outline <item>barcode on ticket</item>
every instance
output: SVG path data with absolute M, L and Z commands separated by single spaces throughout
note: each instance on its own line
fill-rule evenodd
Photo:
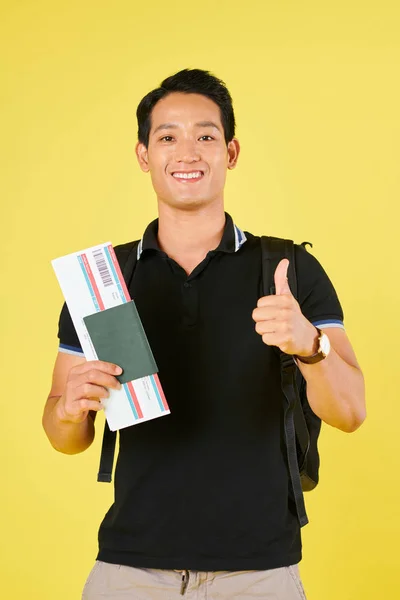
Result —
M 103 253 L 102 249 L 93 252 L 93 257 L 96 263 L 96 265 L 102 280 L 104 286 L 107 287 L 114 285 L 114 281 L 113 280 L 108 266 Z

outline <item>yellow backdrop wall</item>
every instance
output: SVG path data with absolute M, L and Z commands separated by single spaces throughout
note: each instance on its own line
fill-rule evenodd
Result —
M 139 238 L 148 222 L 157 215 L 150 179 L 139 170 L 134 154 L 136 135 L 135 109 L 142 96 L 167 76 L 184 67 L 206 68 L 225 80 L 233 96 L 242 150 L 238 168 L 228 176 L 226 207 L 241 227 L 257 234 L 269 234 L 313 241 L 315 253 L 333 280 L 344 308 L 346 328 L 367 379 L 368 418 L 362 428 L 351 436 L 325 426 L 321 438 L 321 484 L 307 499 L 311 523 L 303 531 L 304 553 L 301 570 L 309 600 L 399 599 L 399 425 L 400 417 L 398 351 L 400 335 L 398 316 L 400 281 L 398 264 L 400 89 L 399 3 L 395 2 L 298 2 L 286 0 L 237 3 L 205 0 L 201 3 L 113 1 L 73 0 L 67 3 L 16 0 L 1 5 L 2 125 L 1 268 L 2 459 L 0 597 L 10 599 L 77 600 L 96 553 L 98 524 L 112 500 L 112 486 L 96 483 L 101 435 L 86 453 L 67 457 L 52 450 L 40 425 L 57 348 L 57 323 L 62 297 L 49 261 L 53 258 L 109 239 L 115 244 Z

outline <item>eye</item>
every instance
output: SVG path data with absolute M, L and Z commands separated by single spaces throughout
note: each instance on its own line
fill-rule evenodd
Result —
M 168 142 L 172 140 L 173 139 L 172 136 L 168 136 L 168 135 L 163 137 L 159 140 L 162 141 L 166 141 Z
M 208 140 L 213 140 L 214 138 L 208 135 L 204 135 L 199 139 L 208 138 L 210 139 Z M 208 141 L 207 139 L 206 141 Z

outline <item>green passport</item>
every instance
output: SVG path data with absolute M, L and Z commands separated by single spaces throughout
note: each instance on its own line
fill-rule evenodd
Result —
M 134 301 L 131 301 L 84 317 L 84 321 L 97 354 L 99 360 L 118 364 L 124 371 L 117 379 L 123 383 L 156 373 L 158 369 L 137 310 Z

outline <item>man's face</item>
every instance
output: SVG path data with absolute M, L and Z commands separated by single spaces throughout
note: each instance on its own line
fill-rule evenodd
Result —
M 150 171 L 153 186 L 159 201 L 172 207 L 192 210 L 215 202 L 222 204 L 227 168 L 232 169 L 236 164 L 239 152 L 239 142 L 234 139 L 226 145 L 219 107 L 210 99 L 199 94 L 171 93 L 156 104 L 152 112 L 148 148 L 138 142 L 136 149 L 139 162 L 143 171 Z

